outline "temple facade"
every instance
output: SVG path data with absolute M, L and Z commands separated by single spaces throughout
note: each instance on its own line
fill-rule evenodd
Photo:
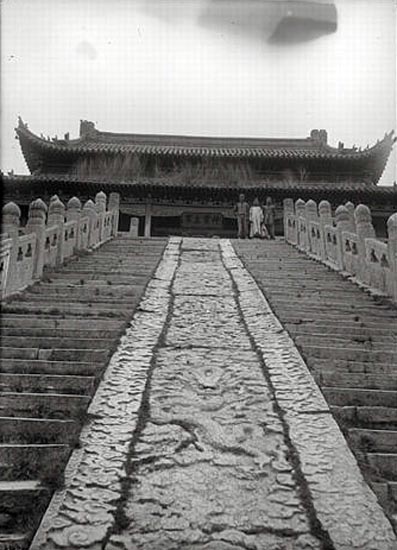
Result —
M 268 195 L 275 201 L 277 208 L 276 232 L 282 232 L 282 202 L 283 198 L 328 200 L 335 205 L 347 200 L 369 204 L 374 214 L 374 224 L 380 223 L 396 209 L 396 188 L 377 186 L 396 138 L 391 131 L 373 146 L 365 148 L 347 148 L 340 142 L 336 148 L 329 145 L 326 130 L 312 130 L 309 136 L 301 139 L 239 138 L 228 138 L 111 133 L 98 130 L 91 121 L 80 121 L 80 136 L 71 140 L 68 134 L 50 139 L 33 133 L 20 118 L 16 133 L 31 176 L 21 176 L 10 174 L 4 178 L 5 199 L 27 204 L 38 195 L 48 198 L 55 193 L 65 200 L 76 194 L 83 200 L 99 190 L 121 193 L 120 230 L 128 230 L 131 218 L 139 218 L 139 234 L 148 236 L 177 235 L 233 236 L 237 228 L 233 210 L 239 194 L 243 192 L 250 203 L 256 196 L 263 203 Z

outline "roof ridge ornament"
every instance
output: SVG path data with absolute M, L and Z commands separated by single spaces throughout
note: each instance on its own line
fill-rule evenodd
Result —
M 81 138 L 93 136 L 97 131 L 95 127 L 95 123 L 91 121 L 81 119 L 80 122 L 80 136 Z
M 28 124 L 24 122 L 21 116 L 19 114 L 18 116 L 18 128 L 24 128 L 28 129 Z

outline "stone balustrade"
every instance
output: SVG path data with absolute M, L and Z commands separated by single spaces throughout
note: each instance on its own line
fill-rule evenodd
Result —
M 321 261 L 334 269 L 345 273 L 353 277 L 356 281 L 374 289 L 390 297 L 397 303 L 397 212 L 390 216 L 387 223 L 388 237 L 387 243 L 376 238 L 370 210 L 366 205 L 361 204 L 355 207 L 351 202 L 338 206 L 333 216 L 330 203 L 322 200 L 318 205 L 312 200 L 305 202 L 299 198 L 294 204 L 293 199 L 285 199 L 284 204 L 284 233 L 286 241 L 313 257 Z
M 28 286 L 42 277 L 44 267 L 55 268 L 63 264 L 65 260 L 79 252 L 99 246 L 117 234 L 120 198 L 117 193 L 110 193 L 108 204 L 106 194 L 100 191 L 95 197 L 95 201 L 89 200 L 82 206 L 78 197 L 72 197 L 65 206 L 56 194 L 52 197 L 48 206 L 39 198 L 31 202 L 29 206 L 28 220 L 25 227 L 20 226 L 21 210 L 15 203 L 11 202 L 4 205 L 2 209 L 2 230 L 0 241 L 0 282 L 1 298 L 4 298 Z

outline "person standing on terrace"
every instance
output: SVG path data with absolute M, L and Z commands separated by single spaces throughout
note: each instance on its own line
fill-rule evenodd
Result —
M 245 200 L 245 195 L 240 193 L 239 197 L 239 201 L 235 207 L 235 212 L 237 215 L 238 228 L 238 232 L 237 237 L 243 239 L 248 237 L 249 210 L 249 204 Z
M 275 239 L 275 207 L 270 196 L 266 198 L 266 203 L 263 208 L 264 214 L 264 223 L 266 227 L 268 233 L 271 239 Z

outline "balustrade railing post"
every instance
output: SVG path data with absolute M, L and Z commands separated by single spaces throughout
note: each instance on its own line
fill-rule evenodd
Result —
M 66 217 L 66 222 L 72 221 L 76 221 L 76 244 L 75 246 L 76 250 L 80 250 L 81 246 L 81 234 L 80 230 L 81 210 L 81 202 L 78 198 L 74 196 L 74 197 L 70 198 L 67 204 Z
M 316 237 L 312 236 L 310 228 L 311 222 L 318 222 L 318 216 L 317 205 L 315 201 L 311 199 L 306 202 L 305 209 L 306 224 L 307 234 L 307 246 L 309 251 L 314 252 L 314 244 Z
M 38 279 L 42 277 L 44 266 L 44 259 L 46 232 L 46 220 L 47 206 L 40 198 L 35 200 L 30 204 L 28 220 L 25 230 L 27 234 L 34 233 L 36 236 L 36 242 L 33 261 L 33 279 Z
M 305 247 L 305 238 L 301 226 L 302 220 L 300 219 L 305 217 L 305 202 L 299 198 L 295 203 L 295 210 L 297 229 L 297 243 L 298 247 L 304 249 Z
M 332 210 L 330 202 L 326 200 L 322 200 L 319 204 L 318 211 L 319 209 L 319 217 L 321 237 L 321 253 L 323 261 L 327 260 L 326 238 L 325 226 L 333 226 Z
M 139 223 L 139 219 L 136 217 L 131 217 L 130 222 L 129 233 L 129 237 L 135 238 L 138 237 Z
M 120 194 L 115 192 L 111 192 L 113 193 L 110 193 L 109 198 L 108 209 L 113 212 L 112 223 L 112 236 L 117 236 L 118 231 L 119 219 L 120 196 Z
M 88 217 L 89 221 L 89 230 L 88 247 L 96 245 L 98 241 L 97 234 L 98 234 L 96 224 L 97 226 L 98 216 L 95 206 L 94 202 L 90 199 L 83 205 L 83 212 L 84 216 Z
M 345 207 L 347 209 L 349 217 L 349 226 L 348 231 L 354 233 L 356 232 L 355 218 L 354 216 L 355 208 L 354 204 L 350 201 L 346 202 Z
M 6 285 L 6 288 L 4 288 L 3 293 L 5 296 L 14 290 L 17 290 L 16 285 L 16 279 L 15 275 L 16 271 L 16 265 L 18 253 L 18 244 L 21 212 L 19 207 L 13 202 L 9 202 L 2 207 L 2 232 L 7 233 L 12 242 L 11 244 Z
M 106 209 L 106 203 L 107 199 L 106 195 L 102 190 L 96 194 L 95 199 L 95 205 L 96 211 L 98 215 L 99 221 L 99 232 L 98 241 L 101 242 L 104 240 L 104 224 Z
M 350 217 L 348 209 L 343 204 L 337 207 L 335 213 L 335 217 L 337 230 L 338 248 L 338 260 L 339 268 L 343 270 L 346 268 L 344 257 L 343 242 L 342 233 L 345 231 L 351 231 L 351 226 Z
M 387 247 L 388 245 L 388 253 L 389 263 L 392 275 L 392 280 L 391 289 L 393 296 L 394 300 L 397 301 L 397 213 L 395 213 L 391 216 L 390 216 L 387 222 L 388 240 Z
M 359 204 L 356 208 L 354 213 L 357 238 L 357 247 L 359 263 L 359 271 L 358 275 L 361 281 L 367 283 L 369 279 L 369 275 L 367 267 L 366 254 L 365 239 L 370 238 L 375 238 L 376 236 L 374 228 L 372 224 L 372 218 L 370 209 L 365 204 Z
M 294 206 L 293 199 L 289 198 L 283 200 L 283 213 L 284 233 L 284 237 L 287 242 L 293 242 L 291 233 L 292 233 L 290 226 L 291 222 L 291 217 L 294 216 Z
M 65 211 L 65 206 L 56 194 L 52 198 L 51 196 L 48 212 L 47 228 L 54 225 L 58 227 L 57 234 L 57 249 L 56 264 L 57 266 L 62 264 L 64 259 L 64 233 Z

